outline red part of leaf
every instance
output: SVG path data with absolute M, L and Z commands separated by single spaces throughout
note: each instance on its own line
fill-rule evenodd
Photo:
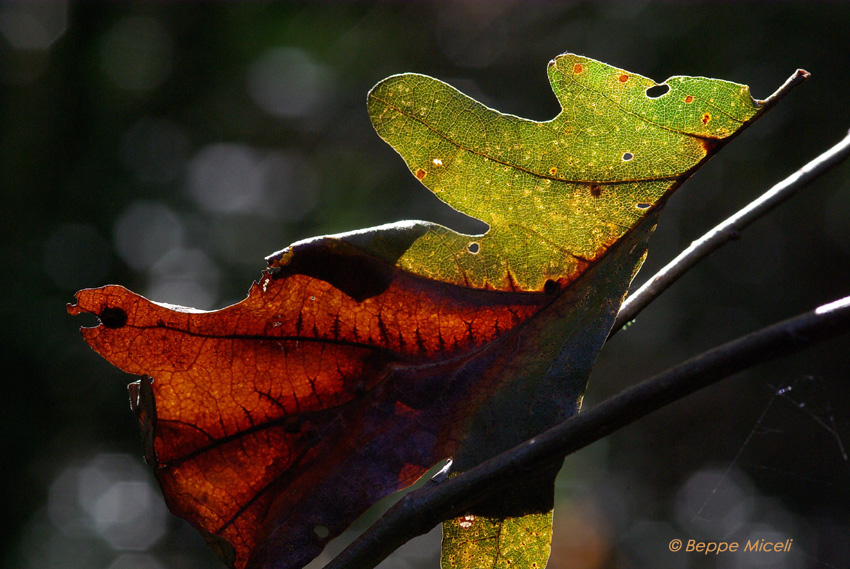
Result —
M 414 481 L 433 464 L 455 452 L 465 417 L 471 417 L 485 394 L 473 390 L 501 352 L 493 344 L 554 299 L 552 294 L 481 291 L 435 282 L 408 273 L 351 249 L 347 260 L 361 270 L 355 277 L 337 267 L 322 279 L 299 272 L 298 260 L 327 250 L 327 243 L 315 242 L 268 271 L 242 302 L 214 312 L 200 312 L 156 304 L 117 285 L 80 291 L 71 312 L 99 314 L 103 325 L 82 330 L 87 343 L 123 371 L 154 377 L 151 383 L 134 387 L 135 407 L 153 445 L 148 454 L 171 510 L 208 534 L 221 536 L 230 543 L 216 542 L 222 557 L 243 568 L 256 548 L 251 566 L 265 566 L 285 548 L 308 560 L 377 499 Z M 460 372 L 476 376 L 465 385 L 446 385 L 445 379 Z M 321 265 L 308 262 L 306 272 L 322 273 Z M 329 529 L 325 538 L 310 530 L 318 525 Z

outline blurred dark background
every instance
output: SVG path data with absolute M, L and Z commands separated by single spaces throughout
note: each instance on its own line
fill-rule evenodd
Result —
M 755 97 L 767 97 L 799 66 L 813 77 L 698 172 L 668 204 L 639 281 L 720 220 L 833 144 L 850 129 L 850 5 L 838 3 L 586 4 L 508 2 L 345 4 L 68 4 L 56 1 L 0 3 L 0 132 L 2 339 L 0 566 L 11 569 L 179 569 L 220 567 L 193 530 L 168 514 L 141 458 L 141 445 L 124 386 L 131 380 L 91 352 L 76 332 L 82 321 L 65 315 L 76 289 L 117 282 L 159 301 L 212 309 L 240 300 L 264 266 L 264 256 L 301 238 L 406 219 L 428 219 L 465 231 L 479 228 L 441 203 L 411 177 L 400 158 L 373 133 L 364 99 L 370 86 L 388 75 L 411 70 L 439 77 L 498 110 L 544 121 L 559 111 L 544 74 L 547 61 L 563 51 L 574 51 L 661 81 L 673 74 L 704 75 L 749 84 Z M 568 458 L 561 476 L 551 568 L 674 567 L 846 568 L 850 553 L 850 355 L 850 337 L 845 336 L 799 354 L 750 370 L 674 405 Z M 711 346 L 848 294 L 850 278 L 850 163 L 825 176 L 691 272 L 604 349 L 585 402 L 587 406 Z M 795 541 L 789 554 L 730 554 L 712 557 L 667 551 L 669 539 Z M 436 567 L 439 535 L 435 531 L 400 550 L 384 567 Z

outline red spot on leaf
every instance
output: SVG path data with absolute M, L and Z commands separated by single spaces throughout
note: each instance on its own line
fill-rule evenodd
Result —
M 708 113 L 704 113 L 702 117 L 701 121 L 703 125 L 707 125 L 711 119 L 711 115 Z
M 689 95 L 684 99 L 685 104 L 686 103 L 690 103 L 693 101 L 693 97 Z
M 627 81 L 628 81 L 629 77 L 626 75 L 624 74 L 620 74 L 618 80 L 619 78 L 619 82 L 624 83 Z
M 583 67 L 580 63 L 576 63 L 574 66 L 573 70 L 575 74 L 582 73 L 582 72 L 584 68 Z
M 417 179 L 422 180 L 426 175 L 426 174 L 425 170 L 421 169 L 421 168 L 417 170 L 415 176 L 416 174 Z

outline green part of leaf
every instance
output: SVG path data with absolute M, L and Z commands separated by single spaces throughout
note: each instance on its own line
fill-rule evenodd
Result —
M 441 562 L 441 569 L 514 569 L 518 568 L 541 569 L 545 567 L 549 556 L 552 531 L 552 511 L 518 517 L 496 518 L 471 515 L 464 516 L 444 523 Z
M 542 290 L 548 279 L 563 285 L 573 280 L 711 154 L 715 142 L 732 134 L 758 113 L 761 105 L 750 96 L 748 87 L 712 78 L 672 77 L 665 84 L 670 90 L 655 99 L 645 92 L 658 84 L 649 79 L 585 57 L 566 53 L 549 62 L 548 77 L 563 110 L 551 121 L 537 122 L 493 111 L 437 79 L 417 74 L 398 74 L 377 84 L 368 96 L 369 113 L 377 132 L 405 159 L 412 174 L 447 204 L 490 225 L 487 234 L 471 237 L 438 226 L 420 237 L 397 261 L 406 270 L 439 280 L 480 288 Z
M 549 554 L 552 532 L 551 520 L 554 503 L 554 482 L 561 465 L 559 461 L 549 467 L 527 473 L 514 479 L 509 486 L 496 488 L 466 511 L 463 515 L 443 523 L 442 562 L 443 568 L 450 567 L 483 568 L 511 566 L 515 569 L 524 568 L 544 567 Z

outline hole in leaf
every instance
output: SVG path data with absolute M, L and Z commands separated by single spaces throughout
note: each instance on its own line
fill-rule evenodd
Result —
M 106 328 L 113 329 L 117 329 L 122 327 L 127 324 L 128 316 L 127 314 L 123 309 L 115 307 L 107 307 L 98 316 L 101 322 Z
M 558 291 L 558 285 L 555 281 L 551 279 L 547 279 L 544 285 L 544 293 L 550 294 Z
M 624 161 L 628 161 L 632 160 L 634 156 L 632 153 L 628 152 L 627 152 L 623 154 L 622 159 Z
M 639 203 L 635 206 L 639 209 L 647 209 L 651 207 L 651 204 L 649 203 Z
M 472 254 L 476 254 L 480 251 L 480 247 L 479 243 L 476 242 L 472 242 L 468 244 L 467 248 L 468 252 Z
M 319 525 L 314 527 L 313 531 L 319 538 L 324 539 L 328 537 L 330 532 L 327 526 Z
M 667 93 L 670 89 L 669 85 L 664 84 L 660 84 L 649 88 L 645 91 L 646 96 L 650 98 L 658 98 L 662 96 Z

